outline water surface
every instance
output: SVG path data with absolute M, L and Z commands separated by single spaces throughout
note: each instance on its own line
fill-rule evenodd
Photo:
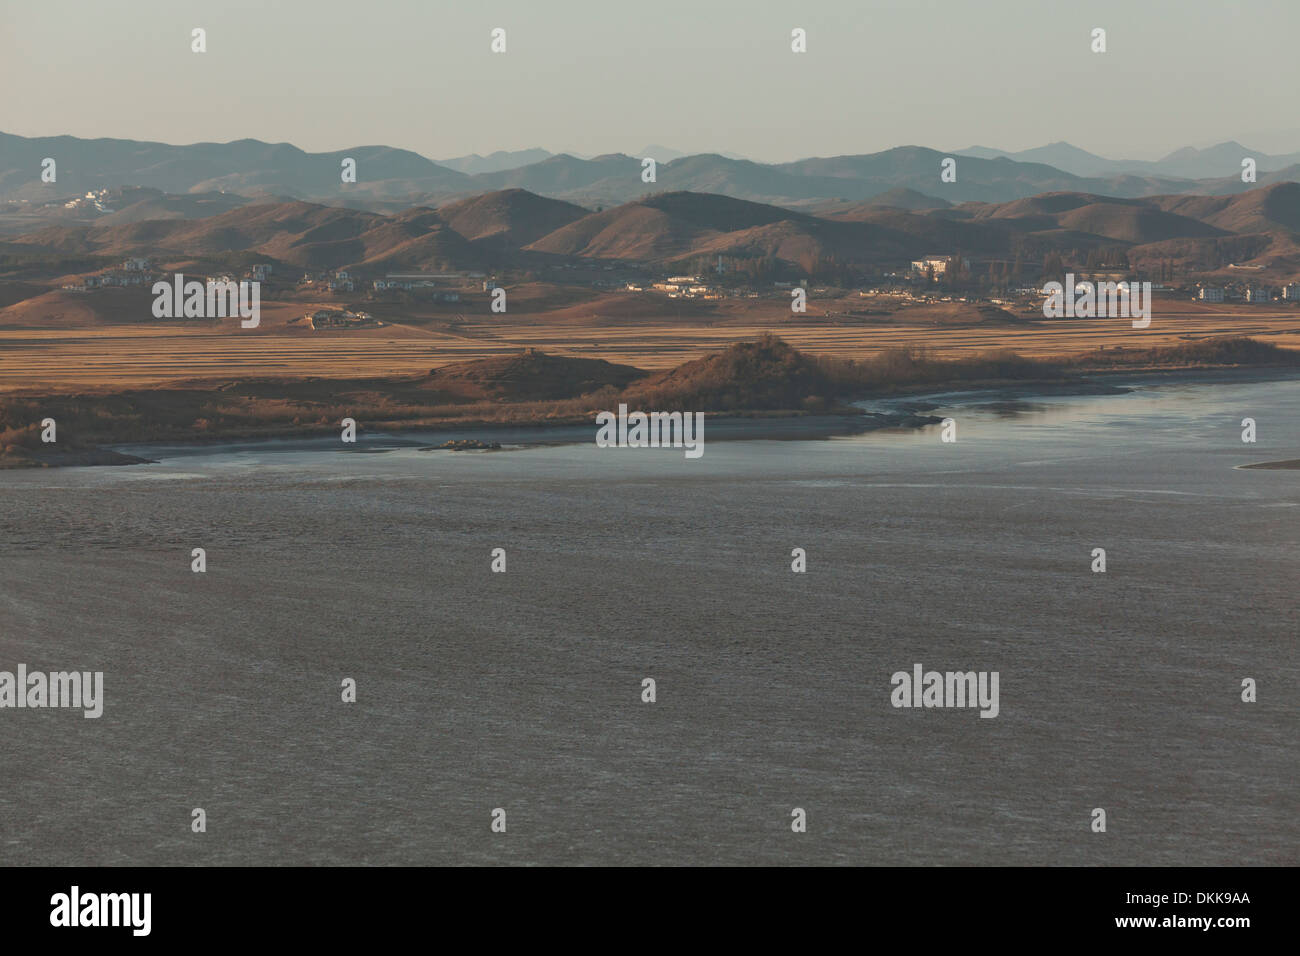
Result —
M 601 449 L 585 444 L 468 453 L 262 447 L 153 449 L 156 466 L 0 472 L 0 668 L 104 670 L 106 705 L 98 721 L 74 711 L 0 710 L 0 864 L 473 863 L 1235 864 L 1297 862 L 1296 649 L 1300 479 L 1294 471 L 1238 470 L 1237 464 L 1298 457 L 1300 380 L 1292 380 L 1141 384 L 1131 394 L 1087 397 L 940 396 L 933 412 L 957 420 L 957 443 L 942 444 L 938 428 L 824 440 L 709 442 L 697 461 L 676 450 Z M 890 675 L 919 661 L 928 669 L 1000 672 L 1000 715 L 890 707 Z M 1092 808 L 1107 809 L 1108 833 L 1089 832 Z M 490 573 L 491 549 L 506 548 L 508 573 Z M 1258 443 L 1241 443 L 1241 418 L 1257 419 Z M 1242 678 L 1258 680 L 1259 702 L 1240 702 Z M 808 833 L 790 832 L 791 808 L 807 810 Z M 358 703 L 340 702 L 342 678 L 358 681 Z M 207 549 L 207 573 L 189 571 L 193 547 Z M 190 833 L 192 808 L 206 809 L 208 832 Z M 807 549 L 808 573 L 790 572 L 794 547 Z M 1106 548 L 1108 572 L 1090 572 L 1094 547 Z M 641 703 L 642 678 L 656 679 L 657 703 Z M 507 809 L 507 833 L 489 831 L 495 807 Z

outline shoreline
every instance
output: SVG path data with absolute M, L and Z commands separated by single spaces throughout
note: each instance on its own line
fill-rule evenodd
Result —
M 942 419 L 925 413 L 937 407 L 998 400 L 1126 394 L 1137 388 L 1165 385 L 1199 385 L 1297 379 L 1300 372 L 1291 367 L 1230 367 L 1100 371 L 1078 380 L 970 382 L 954 383 L 954 387 L 927 385 L 852 398 L 854 411 L 814 413 L 791 410 L 706 414 L 709 440 L 817 440 L 891 429 L 912 430 L 940 423 Z M 488 448 L 440 448 L 447 441 L 497 443 L 508 448 L 579 444 L 593 439 L 595 423 L 584 418 L 558 421 L 432 423 L 359 432 L 349 451 L 372 454 L 401 449 L 453 452 L 497 450 Z M 332 428 L 326 435 L 317 430 L 275 435 L 213 437 L 191 440 L 144 442 L 117 442 L 84 449 L 67 449 L 33 456 L 32 460 L 9 467 L 54 468 L 157 464 L 159 453 L 171 457 L 207 454 L 214 450 L 302 451 L 340 450 L 337 431 Z M 1297 468 L 1295 462 L 1261 462 L 1239 468 Z M 870 402 L 886 403 L 887 410 L 872 410 L 862 406 Z
M 1237 469 L 1248 470 L 1254 469 L 1263 470 L 1300 470 L 1300 459 L 1290 459 L 1284 460 L 1268 461 L 1244 464 L 1235 466 Z

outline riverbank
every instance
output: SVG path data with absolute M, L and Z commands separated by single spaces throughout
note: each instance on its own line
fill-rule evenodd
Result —
M 344 382 L 317 379 L 187 383 L 146 391 L 115 391 L 56 396 L 18 395 L 0 407 L 0 468 L 143 464 L 154 460 L 153 448 L 233 447 L 337 448 L 350 419 L 359 452 L 395 447 L 427 447 L 448 453 L 491 449 L 489 445 L 550 444 L 591 440 L 598 410 L 701 411 L 708 417 L 708 440 L 821 438 L 882 429 L 917 429 L 941 422 L 928 411 L 967 400 L 1015 402 L 1035 397 L 1124 393 L 1136 385 L 1226 382 L 1300 376 L 1300 355 L 1243 338 L 1135 355 L 1136 367 L 1125 367 L 1106 351 L 1103 367 L 1030 360 L 1009 353 L 948 362 L 910 351 L 883 356 L 869 363 L 817 362 L 771 336 L 657 374 L 598 361 L 532 353 L 435 369 L 426 376 Z M 52 418 L 58 422 L 58 445 L 42 443 L 39 422 Z M 1215 364 L 1215 358 L 1233 359 L 1242 364 Z M 1168 367 L 1150 367 L 1163 358 Z
M 1094 382 L 986 383 L 984 387 L 919 391 L 909 395 L 867 396 L 861 402 L 884 401 L 888 406 L 878 409 L 856 407 L 851 413 L 819 414 L 792 411 L 706 416 L 706 442 L 820 440 L 891 429 L 908 430 L 939 424 L 943 419 L 926 413 L 939 407 L 1026 401 L 1038 398 L 1126 394 L 1143 387 L 1300 379 L 1300 371 L 1269 369 L 1219 370 L 1152 372 L 1126 376 L 1123 382 Z M 109 449 L 98 449 L 80 462 L 70 457 L 49 467 L 80 465 L 138 464 L 223 452 L 335 452 L 342 450 L 360 454 L 375 454 L 402 449 L 450 454 L 586 443 L 594 441 L 595 422 L 586 419 L 564 422 L 518 423 L 484 422 L 450 426 L 422 426 L 402 429 L 358 431 L 356 443 L 342 444 L 338 433 L 226 439 L 213 437 L 183 442 L 124 443 Z M 1238 466 L 1244 468 L 1282 469 L 1300 466 L 1299 462 L 1269 462 Z

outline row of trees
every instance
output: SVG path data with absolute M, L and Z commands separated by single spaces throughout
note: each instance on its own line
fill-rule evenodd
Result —
M 960 249 L 950 254 L 946 271 L 938 274 L 931 268 L 918 277 L 924 286 L 947 292 L 998 292 L 1054 279 L 1059 282 L 1067 271 L 1091 272 L 1104 271 L 1132 273 L 1134 269 L 1126 249 L 1117 245 L 1044 251 L 1027 242 L 1018 244 L 1011 257 L 994 259 L 970 265 Z M 722 272 L 718 273 L 718 257 L 695 257 L 682 263 L 681 270 L 700 276 L 707 282 L 729 285 L 762 285 L 775 281 L 804 279 L 845 287 L 861 284 L 879 278 L 880 267 L 845 261 L 830 253 L 804 255 L 793 265 L 771 256 L 722 256 Z M 1177 269 L 1173 259 L 1142 263 L 1144 278 L 1164 282 L 1175 281 Z

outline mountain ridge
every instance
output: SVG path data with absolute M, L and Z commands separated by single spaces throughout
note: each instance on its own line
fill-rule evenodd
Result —
M 809 158 L 770 165 L 711 152 L 657 162 L 655 182 L 643 182 L 642 158 L 612 152 L 589 158 L 535 149 L 491 154 L 474 166 L 475 154 L 441 164 L 408 150 L 378 144 L 311 154 L 289 143 L 268 143 L 253 139 L 183 145 L 67 136 L 28 138 L 0 132 L 0 199 L 26 206 L 74 199 L 91 190 L 136 187 L 177 195 L 207 193 L 260 198 L 278 196 L 381 211 L 422 204 L 432 205 L 512 187 L 589 208 L 626 203 L 662 190 L 719 194 L 757 202 L 795 207 L 835 201 L 861 203 L 901 189 L 954 204 L 971 201 L 1003 202 L 1054 191 L 1075 191 L 1124 198 L 1190 193 L 1219 194 L 1244 191 L 1252 185 L 1240 183 L 1240 146 L 1230 142 L 1204 150 L 1178 149 L 1161 161 L 1111 161 L 1063 142 L 1011 155 L 983 147 L 948 153 L 919 146 L 902 146 L 873 153 Z M 1300 154 L 1274 157 L 1258 154 L 1260 184 L 1300 175 Z M 941 162 L 950 157 L 958 160 L 955 182 L 941 180 Z M 48 157 L 57 161 L 55 183 L 41 181 L 42 161 Z M 342 166 L 347 159 L 355 160 L 356 182 L 342 182 Z M 1090 163 L 1086 176 L 1060 167 Z M 1215 175 L 1189 179 L 1181 174 L 1190 169 Z M 516 160 L 543 157 L 518 166 Z
M 1057 191 L 1002 203 L 971 202 L 918 209 L 907 193 L 896 194 L 901 207 L 867 202 L 819 212 L 794 209 L 716 194 L 666 190 L 597 212 L 512 187 L 432 208 L 419 205 L 391 215 L 295 200 L 250 204 L 205 217 L 50 225 L 14 239 L 9 246 L 57 256 L 145 256 L 179 259 L 244 252 L 308 270 L 350 268 L 365 272 L 506 269 L 529 270 L 562 263 L 635 264 L 696 271 L 710 267 L 717 257 L 787 266 L 810 273 L 826 267 L 870 269 L 898 265 L 923 255 L 961 253 L 994 259 L 1035 261 L 1050 253 L 1122 248 L 1134 264 L 1173 260 L 1195 269 L 1215 269 L 1231 261 L 1284 271 L 1300 268 L 1300 184 L 1285 181 L 1229 196 L 1169 195 L 1129 199 L 1074 191 Z

